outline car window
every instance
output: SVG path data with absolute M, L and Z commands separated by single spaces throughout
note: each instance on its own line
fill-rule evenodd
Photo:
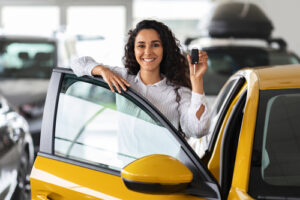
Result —
M 268 51 L 263 48 L 251 47 L 223 47 L 218 47 L 204 48 L 208 55 L 208 68 L 207 72 L 204 76 L 204 87 L 206 95 L 217 95 L 220 90 L 225 83 L 232 74 L 241 69 L 247 67 L 265 66 L 274 65 L 295 64 L 299 64 L 300 62 L 299 58 L 292 54 L 285 51 Z
M 229 117 L 228 115 L 228 120 L 224 120 L 224 130 L 222 134 L 220 153 L 219 182 L 222 189 L 222 193 L 224 197 L 227 196 L 231 187 L 234 168 L 237 148 L 243 119 L 244 115 L 244 110 L 246 101 L 247 93 L 246 89 L 242 90 L 232 104 L 232 109 L 229 114 L 228 110 Z
M 56 64 L 56 48 L 54 43 L 46 42 L 0 42 L 0 77 L 11 78 L 50 78 L 51 73 L 52 69 Z
M 281 185 L 300 186 L 300 175 L 299 171 L 300 167 L 300 136 L 299 132 L 300 128 L 300 94 L 287 94 L 285 95 L 277 95 L 268 100 L 267 104 L 263 135 L 263 143 L 262 166 L 261 171 L 263 180 L 272 185 Z
M 299 191 L 300 187 L 300 147 L 300 122 L 300 89 L 296 90 L 272 90 L 272 92 L 264 92 L 262 95 L 262 102 L 259 107 L 259 121 L 256 130 L 255 140 L 253 153 L 251 173 L 258 177 L 252 180 L 252 183 L 259 183 L 261 189 L 257 192 L 252 192 L 256 195 L 260 195 L 274 193 L 278 193 L 278 195 L 290 195 L 295 190 Z M 256 190 L 255 184 L 251 184 L 252 190 Z M 300 198 L 300 193 L 297 192 L 299 196 Z
M 72 82 L 65 78 L 59 97 L 56 122 L 54 151 L 56 155 L 91 164 L 99 165 L 110 169 L 119 170 L 131 162 L 141 157 L 152 154 L 166 154 L 174 157 L 178 157 L 181 146 L 166 128 L 162 126 L 160 122 L 133 99 L 129 96 L 125 96 L 115 93 L 104 87 L 81 81 Z
M 207 153 L 212 153 L 210 152 L 206 152 L 208 151 L 212 151 L 214 144 L 215 141 L 217 137 L 217 134 L 221 126 L 221 122 L 222 122 L 226 112 L 225 112 L 234 98 L 235 94 L 237 94 L 239 90 L 243 85 L 245 81 L 243 78 L 236 78 L 231 80 L 223 87 L 218 96 L 215 103 L 210 115 L 211 121 L 209 131 L 209 133 L 201 139 L 201 152 L 200 156 L 202 157 Z
M 282 52 L 272 52 L 274 53 L 270 53 L 269 56 L 270 60 L 270 64 L 268 65 L 277 65 L 294 64 L 299 64 L 299 58 L 291 54 L 287 54 Z

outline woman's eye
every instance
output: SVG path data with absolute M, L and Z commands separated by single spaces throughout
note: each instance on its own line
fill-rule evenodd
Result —
M 159 47 L 161 45 L 157 43 L 152 45 L 155 47 Z
M 139 48 L 144 48 L 146 46 L 142 45 L 138 45 Z

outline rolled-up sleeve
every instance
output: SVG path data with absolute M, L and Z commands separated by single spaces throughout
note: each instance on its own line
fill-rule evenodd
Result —
M 182 131 L 185 133 L 187 137 L 194 137 L 199 138 L 208 134 L 210 123 L 209 109 L 205 95 L 193 92 L 187 88 L 180 88 L 179 90 L 179 94 L 181 98 L 179 104 L 180 123 L 181 125 Z M 201 116 L 199 120 L 196 115 L 196 114 L 202 105 L 204 106 L 204 111 Z
M 72 69 L 76 76 L 82 76 L 86 75 L 88 76 L 92 76 L 92 70 L 95 66 L 100 65 L 105 67 L 124 78 L 128 77 L 127 76 L 127 71 L 129 71 L 125 68 L 117 67 L 113 67 L 105 65 L 104 65 L 101 63 L 96 62 L 92 57 L 87 56 L 83 56 L 72 60 L 70 64 L 71 69 Z

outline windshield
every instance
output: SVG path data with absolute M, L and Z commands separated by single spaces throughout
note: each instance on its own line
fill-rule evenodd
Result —
M 224 47 L 215 47 L 213 48 L 204 49 L 207 53 L 209 58 L 208 63 L 208 68 L 207 72 L 204 77 L 204 81 L 205 93 L 208 95 L 217 95 L 220 90 L 225 83 L 228 78 L 234 73 L 240 69 L 245 67 L 266 66 L 273 65 L 296 64 L 300 63 L 299 58 L 292 54 L 288 53 L 284 51 L 269 51 L 269 52 L 259 48 L 254 48 L 230 47 L 232 48 Z
M 260 102 L 258 108 L 258 117 L 255 131 L 251 169 L 251 175 L 250 186 L 252 191 L 258 188 L 271 188 L 265 191 L 266 194 L 274 191 L 279 187 L 285 189 L 277 192 L 280 196 L 284 196 L 288 193 L 291 194 L 295 194 L 295 191 L 299 191 L 300 183 L 300 175 L 299 171 L 300 167 L 300 150 L 299 146 L 300 142 L 300 125 L 299 121 L 300 117 L 300 89 L 274 89 L 272 90 L 262 90 L 260 93 Z
M 52 69 L 56 64 L 55 47 L 55 43 L 47 42 L 20 42 L 2 41 L 0 44 L 0 77 L 3 78 L 50 78 L 51 73 Z

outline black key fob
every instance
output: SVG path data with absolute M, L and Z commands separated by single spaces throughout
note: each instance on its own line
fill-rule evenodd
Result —
M 192 49 L 191 52 L 191 64 L 198 64 L 199 62 L 199 54 L 198 49 Z

